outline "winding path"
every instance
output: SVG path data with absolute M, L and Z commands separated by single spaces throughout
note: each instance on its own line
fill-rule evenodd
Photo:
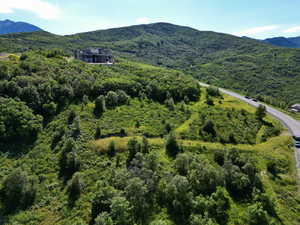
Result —
M 245 98 L 245 97 L 232 91 L 227 90 L 222 88 L 218 88 L 221 92 L 229 95 L 239 99 L 257 108 L 260 104 L 265 106 L 267 111 L 269 114 L 277 119 L 285 126 L 289 129 L 290 133 L 294 136 L 300 137 L 300 122 L 294 119 L 288 115 L 276 109 L 262 103 L 253 101 L 252 99 Z M 295 148 L 295 152 L 296 164 L 298 172 L 298 177 L 300 181 L 300 148 Z M 209 85 L 205 83 L 199 82 L 200 86 L 208 87 Z

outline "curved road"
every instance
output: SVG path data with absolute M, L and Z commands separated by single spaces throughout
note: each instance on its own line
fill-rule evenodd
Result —
M 288 115 L 265 104 L 256 102 L 251 99 L 246 98 L 243 96 L 234 92 L 222 88 L 218 88 L 221 92 L 229 95 L 239 99 L 257 108 L 260 104 L 265 106 L 267 111 L 269 114 L 277 119 L 285 126 L 289 129 L 290 133 L 294 136 L 300 137 L 300 122 L 294 119 Z M 298 177 L 300 181 L 300 148 L 296 148 L 295 150 L 296 164 L 297 162 Z M 200 82 L 199 83 L 200 85 L 206 87 L 210 86 L 210 85 Z

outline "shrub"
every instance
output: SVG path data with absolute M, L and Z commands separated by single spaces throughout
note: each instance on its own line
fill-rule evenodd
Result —
M 210 87 L 212 86 L 209 87 L 206 89 L 207 93 L 207 95 L 214 97 L 221 97 L 221 95 L 219 89 L 215 87 Z
M 95 219 L 98 215 L 103 213 L 105 212 L 110 213 L 110 209 L 111 201 L 116 195 L 117 197 L 117 192 L 113 187 L 109 186 L 104 186 L 106 187 L 100 187 L 93 200 L 92 199 L 92 204 L 91 215 L 92 219 Z
M 144 135 L 142 139 L 141 152 L 145 154 L 148 153 L 149 153 L 149 148 L 150 148 L 148 139 L 147 139 Z
M 31 109 L 26 106 L 25 103 L 13 100 L 14 99 L 0 97 L 0 142 L 10 144 L 17 142 L 18 143 L 29 143 L 33 142 L 36 138 L 38 133 L 42 128 L 42 117 L 34 115 Z
M 73 122 L 76 116 L 76 112 L 73 110 L 71 110 L 68 115 L 67 122 L 70 126 Z
M 127 167 L 129 167 L 131 162 L 134 158 L 139 151 L 140 153 L 141 147 L 139 143 L 136 138 L 133 138 L 129 140 L 127 144 L 128 154 L 128 155 L 126 163 Z
M 131 211 L 130 203 L 125 199 L 127 198 L 117 196 L 117 197 L 112 198 L 110 208 L 110 214 L 113 220 L 115 225 L 130 225 L 132 224 Z
M 34 186 L 33 180 L 27 176 L 26 172 L 25 172 L 20 169 L 16 169 L 16 170 L 10 173 L 4 180 L 2 184 L 1 195 L 1 200 L 4 206 L 7 213 L 9 213 L 13 212 L 18 209 L 25 209 L 32 205 L 35 199 L 36 194 L 36 190 Z
M 202 129 L 203 131 L 211 135 L 213 136 L 211 137 L 216 137 L 216 132 L 214 128 L 214 123 L 210 120 L 206 122 Z
M 71 205 L 79 198 L 82 190 L 82 182 L 81 182 L 79 174 L 75 173 L 72 178 L 69 182 L 68 186 L 67 187 L 67 192 L 69 196 L 69 198 Z
M 177 142 L 175 135 L 172 132 L 168 137 L 166 143 L 165 150 L 166 148 L 166 154 L 171 157 L 175 158 L 177 154 L 181 151 L 180 147 Z
M 114 225 L 114 223 L 112 219 L 109 214 L 110 213 L 104 212 L 102 213 L 100 213 L 95 220 L 95 223 L 93 224 L 98 225 Z
M 206 100 L 206 104 L 212 106 L 214 106 L 214 103 L 212 99 L 208 97 Z
M 247 221 L 249 225 L 265 225 L 269 224 L 268 221 L 267 214 L 265 210 L 264 211 L 261 203 L 256 203 L 248 207 L 248 217 Z
M 101 129 L 102 128 L 98 127 L 97 126 L 95 134 L 95 138 L 96 140 L 100 138 L 101 138 Z
M 263 119 L 266 115 L 266 108 L 265 106 L 260 104 L 258 108 L 257 108 L 255 113 L 258 120 L 263 120 Z
M 224 150 L 216 150 L 214 153 L 214 161 L 220 165 L 221 166 L 223 166 L 224 162 L 225 154 L 224 155 Z
M 113 158 L 111 157 L 114 157 L 116 155 L 116 151 L 115 142 L 113 141 L 111 141 L 108 147 L 108 152 L 107 150 L 109 157 Z
M 105 99 L 106 104 L 109 108 L 113 108 L 117 106 L 118 106 L 118 95 L 113 91 L 109 91 L 106 96 Z
M 95 100 L 95 104 L 94 113 L 96 116 L 100 116 L 104 113 L 106 109 L 105 98 L 102 94 L 101 96 L 100 96 Z

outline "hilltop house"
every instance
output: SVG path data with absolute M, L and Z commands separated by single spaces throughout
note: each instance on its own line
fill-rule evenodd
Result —
M 300 112 L 300 104 L 295 104 L 291 106 L 289 108 L 290 113 L 291 112 Z
M 97 48 L 88 48 L 90 49 L 80 50 L 76 50 L 75 53 L 75 58 L 83 61 L 89 63 L 108 64 L 113 64 L 114 62 L 114 58 L 111 51 L 107 49 Z

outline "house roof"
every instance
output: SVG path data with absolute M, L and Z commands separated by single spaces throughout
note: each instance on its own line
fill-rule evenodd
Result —
M 295 104 L 290 107 L 292 108 L 300 108 L 300 104 Z
M 89 49 L 79 50 L 80 55 L 81 54 L 92 55 L 112 55 L 111 51 L 107 49 L 97 48 L 87 48 Z

